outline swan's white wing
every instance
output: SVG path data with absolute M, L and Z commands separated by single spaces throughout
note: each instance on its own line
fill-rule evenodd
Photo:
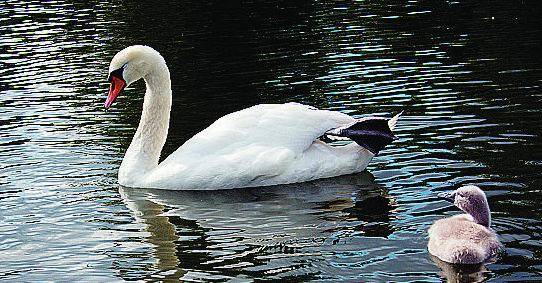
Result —
M 167 169 L 168 173 L 162 172 L 158 178 L 165 180 L 172 178 L 176 172 L 183 171 L 183 176 L 188 176 L 187 183 L 201 183 L 211 186 L 216 184 L 225 187 L 238 187 L 259 178 L 267 178 L 281 174 L 290 164 L 312 145 L 314 141 L 328 130 L 345 124 L 352 123 L 355 119 L 345 114 L 317 109 L 309 106 L 293 103 L 273 105 L 269 104 L 259 105 L 226 115 L 215 122 L 210 126 L 193 137 L 158 166 Z M 233 180 L 227 176 L 236 176 Z
M 229 114 L 219 119 L 189 140 L 173 154 L 203 153 L 208 154 L 229 154 L 241 150 L 248 145 L 254 145 L 277 148 L 286 148 L 295 152 L 301 152 L 305 150 L 320 136 L 330 129 L 355 121 L 355 119 L 343 113 L 316 109 L 312 107 L 295 103 L 286 104 L 262 104 Z

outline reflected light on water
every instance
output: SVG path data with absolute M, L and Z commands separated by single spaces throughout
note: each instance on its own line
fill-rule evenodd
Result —
M 303 1 L 246 1 L 237 4 L 220 1 L 188 1 L 168 4 L 136 0 L 108 1 L 26 1 L 0 0 L 0 256 L 0 281 L 30 281 L 213 280 L 218 281 L 255 279 L 361 281 L 439 281 L 445 278 L 516 280 L 541 280 L 541 177 L 541 71 L 538 3 L 500 1 L 467 3 L 462 1 L 392 3 L 388 1 L 337 2 Z M 161 52 L 171 69 L 174 97 L 170 129 L 163 156 L 169 155 L 186 140 L 224 114 L 259 103 L 299 102 L 360 117 L 370 114 L 386 116 L 406 110 L 397 132 L 399 139 L 377 156 L 363 174 L 286 186 L 210 192 L 176 192 L 119 188 L 116 179 L 117 169 L 139 121 L 144 84 L 134 84 L 109 112 L 102 109 L 107 91 L 107 65 L 117 51 L 132 44 L 148 44 Z M 457 213 L 451 205 L 436 199 L 436 193 L 473 183 L 485 189 L 493 214 L 493 226 L 507 250 L 498 261 L 470 270 L 434 263 L 426 250 L 428 228 L 435 220 Z

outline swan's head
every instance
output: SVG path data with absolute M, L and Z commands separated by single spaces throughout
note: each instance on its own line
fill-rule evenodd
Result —
M 110 87 L 108 97 L 104 105 L 106 109 L 110 107 L 117 97 L 123 90 L 126 87 L 132 83 L 144 77 L 151 72 L 155 70 L 162 64 L 166 64 L 163 58 L 157 51 L 150 47 L 141 45 L 135 45 L 126 48 L 118 52 L 111 61 L 109 68 L 109 77 Z
M 456 206 L 465 212 L 471 215 L 477 223 L 488 227 L 490 224 L 490 211 L 487 199 L 485 193 L 477 186 L 470 185 L 468 186 L 464 186 L 450 193 L 441 193 L 437 195 L 451 202 Z

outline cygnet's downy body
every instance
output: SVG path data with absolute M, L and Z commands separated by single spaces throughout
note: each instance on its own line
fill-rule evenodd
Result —
M 464 186 L 451 193 L 442 193 L 438 195 L 451 202 L 466 213 L 437 221 L 430 227 L 428 249 L 431 254 L 446 262 L 461 264 L 474 264 L 486 261 L 494 257 L 502 247 L 495 233 L 490 227 L 491 218 L 489 206 L 484 192 L 479 188 L 475 186 Z

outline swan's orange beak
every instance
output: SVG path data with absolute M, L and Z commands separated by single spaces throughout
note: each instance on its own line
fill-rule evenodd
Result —
M 117 97 L 122 91 L 126 86 L 126 82 L 122 79 L 115 76 L 111 76 L 110 83 L 111 83 L 108 96 L 106 100 L 104 105 L 107 110 L 110 107 Z

